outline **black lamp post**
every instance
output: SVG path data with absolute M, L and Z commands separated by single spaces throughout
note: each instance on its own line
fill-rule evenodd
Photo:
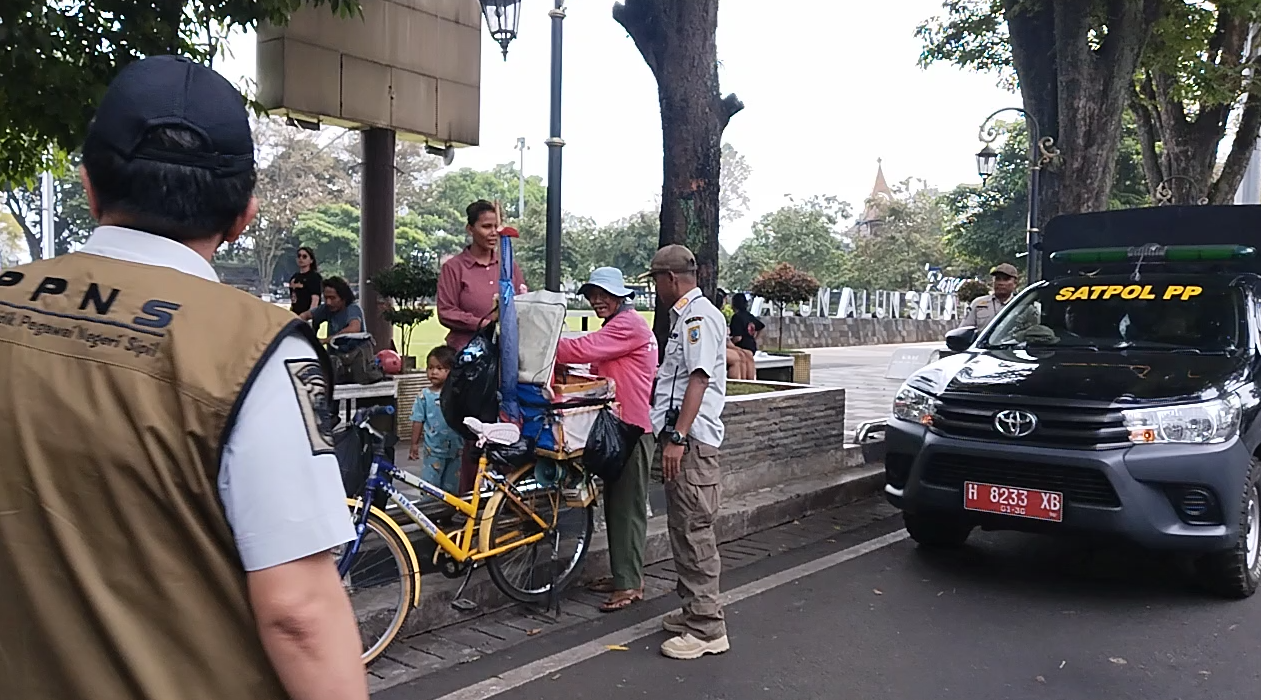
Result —
M 556 293 L 560 291 L 560 257 L 562 215 L 561 202 L 562 149 L 565 143 L 561 136 L 561 118 L 563 21 L 566 15 L 562 0 L 555 0 L 554 8 L 548 12 L 552 19 L 551 46 L 550 131 L 546 144 L 549 150 L 545 250 L 546 273 L 545 288 Z M 508 45 L 517 36 L 520 0 L 480 0 L 481 5 L 491 36 L 501 47 L 506 61 Z
M 991 146 L 1000 133 L 991 123 L 997 115 L 1010 111 L 1018 112 L 1026 118 L 1030 131 L 1030 135 L 1027 240 L 1027 284 L 1031 284 L 1040 277 L 1040 260 L 1037 252 L 1040 247 L 1040 232 L 1038 228 L 1040 175 L 1042 168 L 1059 155 L 1059 150 L 1055 147 L 1053 138 L 1041 136 L 1041 129 L 1035 118 L 1023 109 L 1011 107 L 1000 109 L 992 113 L 982 123 L 977 137 L 985 146 L 976 155 L 978 173 L 984 184 L 996 169 L 998 153 Z

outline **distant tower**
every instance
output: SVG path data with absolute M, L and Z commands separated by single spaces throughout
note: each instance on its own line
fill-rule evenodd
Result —
M 846 234 L 855 237 L 869 235 L 874 232 L 883 222 L 889 204 L 894 198 L 894 194 L 887 183 L 882 166 L 882 159 L 877 158 L 877 172 L 872 192 L 866 201 L 864 211 L 852 228 Z

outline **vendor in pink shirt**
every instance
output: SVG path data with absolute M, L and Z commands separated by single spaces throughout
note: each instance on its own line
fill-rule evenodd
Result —
M 467 229 L 472 242 L 461 253 L 442 263 L 437 292 L 437 310 L 439 322 L 449 330 L 445 343 L 458 352 L 471 340 L 475 332 L 497 318 L 495 312 L 499 280 L 500 220 L 494 204 L 485 200 L 478 200 L 467 206 Z M 514 261 L 513 278 L 518 294 L 527 291 L 520 267 Z
M 496 307 L 498 292 L 500 257 L 500 219 L 495 204 L 485 200 L 478 200 L 467 206 L 467 229 L 472 243 L 460 253 L 442 264 L 437 289 L 437 309 L 439 322 L 450 330 L 445 343 L 458 352 L 472 339 L 475 332 L 497 319 Z M 460 490 L 463 495 L 472 491 L 477 469 L 477 456 L 471 440 L 466 440 L 461 456 Z M 526 288 L 520 268 L 514 261 L 513 278 L 519 294 L 525 292 Z
M 630 302 L 635 293 L 625 287 L 622 271 L 604 266 L 592 272 L 590 280 L 579 289 L 603 323 L 601 329 L 579 338 L 560 339 L 557 362 L 563 364 L 590 364 L 594 374 L 613 380 L 622 419 L 645 430 L 620 476 L 614 482 L 605 484 L 605 505 L 611 576 L 593 583 L 590 589 L 610 595 L 600 610 L 607 612 L 621 609 L 643 599 L 643 553 L 646 539 L 648 482 L 651 459 L 656 449 L 649 416 L 651 389 L 657 366 L 657 342 L 647 323 Z

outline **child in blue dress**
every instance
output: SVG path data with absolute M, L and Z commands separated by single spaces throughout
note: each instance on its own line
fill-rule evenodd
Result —
M 409 458 L 413 460 L 421 458 L 420 451 L 422 436 L 424 449 L 421 474 L 422 479 L 450 493 L 458 493 L 460 462 L 460 451 L 463 441 L 459 434 L 446 423 L 439 404 L 441 390 L 454 364 L 456 356 L 452 348 L 444 345 L 433 348 L 427 356 L 427 377 L 431 385 L 421 391 L 414 402 L 411 413 L 412 428 Z

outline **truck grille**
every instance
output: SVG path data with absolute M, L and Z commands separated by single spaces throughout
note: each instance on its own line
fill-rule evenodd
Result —
M 1103 472 L 1094 468 L 977 457 L 951 454 L 934 454 L 925 466 L 921 481 L 931 485 L 961 489 L 965 480 L 1004 486 L 1052 491 L 1062 493 L 1067 501 L 1076 504 L 1115 508 L 1121 505 L 1118 496 L 1111 483 Z
M 945 395 L 939 399 L 939 405 L 933 417 L 933 428 L 949 436 L 989 440 L 999 440 L 1028 445 L 1038 445 L 1084 449 L 1106 449 L 1129 445 L 1129 434 L 1120 411 L 1098 408 L 1055 406 L 1045 407 L 994 402 L 976 398 Z M 1023 438 L 1007 438 L 998 433 L 994 426 L 994 417 L 998 412 L 1017 407 L 1035 415 L 1039 421 L 1033 433 Z

